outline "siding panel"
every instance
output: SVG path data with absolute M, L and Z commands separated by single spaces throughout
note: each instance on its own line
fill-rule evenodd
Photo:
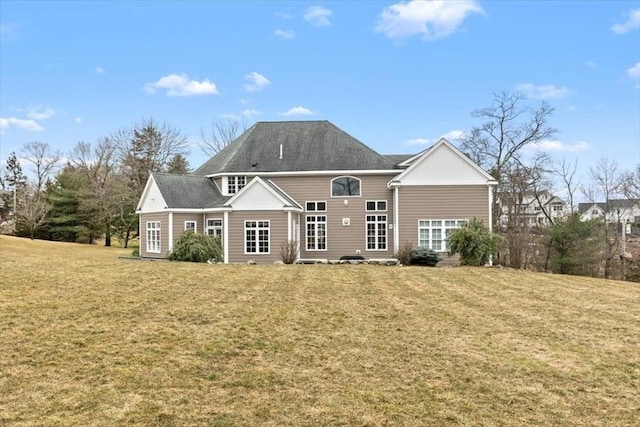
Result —
M 148 213 L 140 215 L 140 256 L 147 258 L 154 258 L 158 259 L 165 258 L 168 251 L 168 238 L 169 234 L 168 219 L 168 213 Z M 161 253 L 151 253 L 147 252 L 147 241 L 146 243 L 147 232 L 146 223 L 149 221 L 160 221 L 160 241 Z
M 258 263 L 272 263 L 280 259 L 280 247 L 282 243 L 287 241 L 287 223 L 288 214 L 285 212 L 263 211 L 242 211 L 229 213 L 229 263 L 243 263 L 252 260 Z M 270 226 L 269 233 L 270 239 L 270 254 L 265 254 L 255 253 L 249 254 L 245 254 L 245 220 L 258 221 L 270 220 Z

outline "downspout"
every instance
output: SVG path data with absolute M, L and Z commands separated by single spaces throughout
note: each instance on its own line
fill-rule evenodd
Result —
M 292 221 L 291 223 L 292 218 L 291 211 L 287 211 L 287 219 L 288 223 L 287 230 L 287 238 L 288 242 L 291 242 L 292 238 Z
M 173 212 L 169 212 L 168 217 L 168 252 L 172 251 L 173 245 Z
M 493 187 L 489 183 L 488 188 L 488 201 L 489 199 L 488 207 L 489 227 L 489 231 L 493 233 L 493 217 L 492 213 L 493 209 Z M 489 261 L 488 262 L 489 266 L 493 266 L 493 255 L 492 253 L 489 257 Z
M 228 230 L 228 217 L 229 219 L 228 211 L 225 211 L 223 215 L 223 254 L 224 260 L 222 261 L 226 264 L 230 263 L 229 262 L 229 249 L 228 244 L 229 240 L 228 235 L 229 235 Z
M 397 253 L 399 249 L 400 244 L 399 239 L 400 238 L 399 233 L 399 188 L 397 185 L 394 189 L 394 205 L 393 212 L 394 218 L 393 222 L 394 226 L 394 252 Z

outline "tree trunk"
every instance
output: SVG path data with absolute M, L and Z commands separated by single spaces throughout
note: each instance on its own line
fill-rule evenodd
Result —
M 111 245 L 111 230 L 110 223 L 108 220 L 105 224 L 105 245 L 106 247 L 110 247 Z

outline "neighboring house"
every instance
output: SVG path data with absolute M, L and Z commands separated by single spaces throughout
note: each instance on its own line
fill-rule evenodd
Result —
M 579 203 L 578 210 L 582 220 L 586 220 L 600 218 L 605 218 L 608 223 L 640 224 L 640 202 L 628 199 L 608 199 L 607 202 L 591 202 Z
M 361 256 L 367 259 L 389 259 L 405 241 L 446 253 L 448 233 L 475 216 L 490 226 L 494 179 L 444 138 L 431 147 L 413 156 L 382 156 L 326 120 L 296 122 L 258 122 L 190 175 L 175 175 L 154 173 L 149 178 L 137 207 L 140 218 L 140 255 L 147 258 L 164 258 L 184 230 L 221 236 L 225 263 L 240 263 L 252 260 L 258 263 L 272 263 L 280 259 L 280 247 L 290 241 L 298 242 L 298 260 L 337 260 L 344 256 Z
M 561 199 L 547 191 L 543 191 L 538 197 L 533 193 L 528 192 L 522 195 L 522 201 L 516 206 L 509 203 L 508 200 L 501 199 L 501 208 L 500 223 L 502 227 L 506 227 L 510 213 L 517 216 L 521 222 L 521 226 L 540 226 L 549 225 L 551 222 L 549 216 L 553 222 L 568 215 L 569 211 L 568 205 Z

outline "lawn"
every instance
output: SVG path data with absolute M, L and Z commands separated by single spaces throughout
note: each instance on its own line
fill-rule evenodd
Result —
M 23 426 L 195 426 L 419 426 L 462 425 L 631 426 L 640 424 L 640 288 L 639 284 L 490 268 L 432 268 L 349 265 L 237 266 L 137 261 L 118 258 L 130 252 L 126 250 L 4 237 L 0 237 L 0 425 Z

